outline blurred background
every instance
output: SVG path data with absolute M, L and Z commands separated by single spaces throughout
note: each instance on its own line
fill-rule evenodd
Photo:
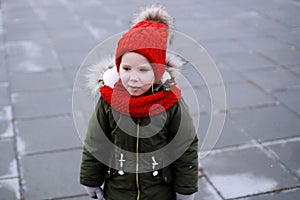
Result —
M 0 164 L 0 200 L 20 200 L 67 199 L 78 200 L 89 199 L 79 184 L 79 173 L 82 145 L 75 128 L 72 116 L 72 89 L 76 73 L 84 59 L 94 47 L 112 35 L 128 30 L 133 15 L 141 7 L 155 3 L 163 4 L 175 19 L 176 29 L 192 38 L 205 48 L 218 67 L 224 82 L 209 85 L 216 88 L 225 85 L 228 107 L 224 110 L 220 109 L 220 113 L 227 113 L 225 125 L 218 142 L 208 156 L 200 160 L 199 173 L 199 191 L 196 196 L 197 200 L 219 200 L 230 199 L 253 200 L 294 200 L 300 197 L 300 111 L 300 0 L 214 0 L 160 1 L 130 0 L 126 1 L 106 0 L 0 0 Z M 210 110 L 211 102 L 207 87 L 202 80 L 195 78 L 192 73 L 193 67 L 189 64 L 185 64 L 183 71 L 191 80 L 200 102 L 200 112 L 193 115 L 201 115 L 198 132 L 199 140 L 203 141 L 211 115 Z

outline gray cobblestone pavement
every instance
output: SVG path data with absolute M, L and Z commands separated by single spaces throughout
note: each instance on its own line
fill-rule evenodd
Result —
M 82 144 L 74 128 L 71 105 L 72 87 L 76 72 L 85 57 L 97 44 L 112 35 L 128 29 L 132 15 L 139 7 L 155 3 L 162 3 L 175 18 L 177 29 L 193 38 L 206 48 L 218 66 L 224 80 L 228 103 L 226 123 L 221 136 L 213 151 L 200 161 L 199 191 L 196 196 L 197 200 L 219 200 L 230 199 L 253 200 L 295 200 L 300 198 L 300 105 L 300 0 L 218 0 L 158 1 L 76 0 L 0 0 L 0 174 L 0 200 L 20 199 L 24 200 L 65 199 L 81 200 L 89 199 L 79 184 L 79 167 Z M 195 80 L 190 76 L 191 81 L 200 100 L 201 108 L 201 121 L 198 135 L 202 142 L 210 117 L 210 98 L 201 80 Z M 188 65 L 184 72 L 189 73 Z M 219 87 L 219 82 L 214 87 Z

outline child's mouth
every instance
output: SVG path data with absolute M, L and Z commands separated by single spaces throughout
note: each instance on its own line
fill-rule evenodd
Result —
M 127 86 L 130 88 L 136 90 L 136 89 L 140 89 L 142 87 L 138 86 Z

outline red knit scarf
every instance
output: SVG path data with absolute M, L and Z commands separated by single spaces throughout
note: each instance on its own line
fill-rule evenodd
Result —
M 130 95 L 120 82 L 116 82 L 114 89 L 108 86 L 103 86 L 100 90 L 102 98 L 114 109 L 122 114 L 134 117 L 144 117 L 151 116 L 162 113 L 167 110 L 171 107 L 178 102 L 181 96 L 181 90 L 175 86 L 173 86 L 172 90 L 168 91 L 169 92 L 163 91 L 159 91 L 153 94 L 145 95 L 137 97 L 131 96 Z

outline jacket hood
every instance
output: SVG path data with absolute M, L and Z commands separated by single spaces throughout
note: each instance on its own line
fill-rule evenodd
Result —
M 86 86 L 91 93 L 92 96 L 95 96 L 99 91 L 99 89 L 105 85 L 109 86 L 109 87 L 113 88 L 115 83 L 119 80 L 119 75 L 117 71 L 117 67 L 115 65 L 115 60 L 113 56 L 111 56 L 102 60 L 95 64 L 88 67 L 88 72 L 86 75 L 87 80 L 87 84 Z M 180 68 L 186 63 L 183 59 L 176 55 L 169 53 L 167 54 L 166 63 L 166 71 L 162 77 L 160 82 L 164 85 L 170 83 L 171 80 L 175 80 L 177 75 L 180 71 Z

